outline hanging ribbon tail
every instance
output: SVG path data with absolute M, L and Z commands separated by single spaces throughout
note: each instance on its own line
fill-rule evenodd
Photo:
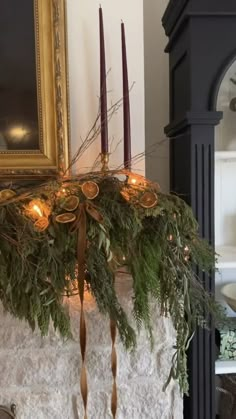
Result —
M 80 384 L 81 394 L 83 402 L 84 408 L 84 419 L 87 419 L 87 411 L 88 389 L 87 379 L 86 364 L 86 325 L 84 313 L 84 293 L 85 277 L 86 261 L 85 263 L 86 253 L 87 239 L 86 235 L 87 231 L 87 216 L 86 214 L 90 215 L 93 219 L 99 223 L 103 223 L 103 218 L 95 206 L 87 202 L 85 202 L 80 204 L 77 214 L 77 218 L 70 228 L 70 232 L 74 232 L 78 231 L 77 242 L 77 251 L 78 273 L 78 284 L 80 300 L 81 304 L 80 327 L 80 345 L 82 361 L 82 367 L 81 371 Z
M 88 389 L 87 380 L 86 363 L 85 365 L 86 357 L 86 325 L 84 313 L 84 294 L 85 274 L 85 270 L 86 266 L 85 262 L 86 248 L 86 235 L 87 225 L 85 205 L 81 203 L 77 220 L 77 227 L 73 226 L 74 230 L 78 229 L 77 251 L 78 271 L 78 283 L 80 300 L 81 304 L 80 325 L 80 345 L 82 361 L 82 365 L 80 382 L 81 394 L 83 400 L 84 410 L 84 419 L 87 419 L 87 409 Z
M 116 418 L 117 408 L 117 386 L 116 382 L 117 372 L 117 357 L 115 345 L 116 341 L 116 336 L 117 330 L 116 323 L 115 321 L 111 319 L 110 322 L 110 329 L 112 344 L 111 362 L 111 366 L 113 378 L 113 384 L 111 402 L 111 411 L 114 419 Z
M 85 262 L 86 250 L 86 241 L 87 224 L 85 206 L 83 203 L 80 207 L 80 211 L 78 217 L 77 225 L 78 231 L 77 253 L 78 267 L 78 278 L 79 286 L 80 298 L 83 303 L 84 297 L 84 292 L 85 274 L 85 270 L 86 266 Z
M 83 307 L 81 305 L 80 331 L 80 341 L 82 361 L 82 365 L 80 381 L 81 395 L 83 400 L 84 410 L 84 419 L 87 419 L 87 406 L 88 394 L 87 375 L 85 362 L 86 344 L 86 326 Z

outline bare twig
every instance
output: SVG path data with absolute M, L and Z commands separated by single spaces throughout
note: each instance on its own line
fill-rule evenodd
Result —
M 94 122 L 92 126 L 88 132 L 84 140 L 81 139 L 81 144 L 72 158 L 70 163 L 64 173 L 65 176 L 69 173 L 70 169 L 77 163 L 85 152 L 96 140 L 100 134 L 101 132 L 101 128 L 106 121 L 100 121 L 101 117 L 101 108 L 100 97 L 99 99 L 99 105 L 97 114 Z M 107 111 L 107 122 L 111 122 L 110 121 L 114 115 L 118 112 L 123 103 L 123 97 L 122 97 L 113 104 L 112 102 L 111 104 Z M 136 83 L 133 83 L 129 91 L 131 91 Z
M 160 141 L 153 144 L 147 148 L 146 149 L 145 151 L 137 154 L 131 159 L 131 165 L 133 165 L 133 166 L 137 164 L 141 161 L 143 161 L 145 157 L 147 157 L 152 156 L 153 152 L 161 145 L 165 143 L 168 140 L 165 138 Z M 124 167 L 123 164 L 121 164 L 115 169 L 119 170 L 123 168 Z

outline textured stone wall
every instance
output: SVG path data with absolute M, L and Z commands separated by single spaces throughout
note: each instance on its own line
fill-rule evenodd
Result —
M 74 337 L 73 341 L 64 342 L 51 329 L 48 338 L 41 338 L 37 330 L 34 335 L 25 323 L 14 319 L 0 311 L 0 404 L 8 404 L 15 403 L 17 407 L 17 419 L 83 419 L 83 412 L 79 389 L 79 373 L 81 364 L 79 342 L 79 300 L 75 297 L 67 303 L 71 314 Z M 134 355 L 125 353 L 118 339 L 117 345 L 118 359 L 118 412 L 117 419 L 179 419 L 183 418 L 182 409 L 182 401 L 177 384 L 172 382 L 165 393 L 161 389 L 168 375 L 171 361 L 174 333 L 170 320 L 160 318 L 158 311 L 154 306 L 152 315 L 155 334 L 155 344 L 153 352 L 150 352 L 148 340 L 144 331 L 139 334 L 137 351 Z M 88 419 L 108 419 L 112 417 L 110 413 L 110 399 L 112 384 L 110 365 L 111 344 L 109 334 L 109 320 L 102 317 L 99 313 L 93 300 L 87 296 L 85 307 L 88 332 L 87 361 L 89 388 Z M 125 277 L 120 277 L 118 281 L 118 289 L 121 300 L 127 312 L 131 312 L 131 290 Z

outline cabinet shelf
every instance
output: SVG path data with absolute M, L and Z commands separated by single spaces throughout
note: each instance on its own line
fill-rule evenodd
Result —
M 215 373 L 216 375 L 229 374 L 235 374 L 236 372 L 236 360 L 217 360 L 215 366 Z
M 236 158 L 236 151 L 216 151 L 215 154 L 215 160 L 234 160 L 235 162 Z
M 232 269 L 236 268 L 236 246 L 218 246 L 220 247 L 216 247 L 216 252 L 219 256 L 218 257 L 218 261 L 216 267 L 219 269 Z

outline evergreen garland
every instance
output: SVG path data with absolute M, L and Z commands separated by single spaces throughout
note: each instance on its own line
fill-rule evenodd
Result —
M 12 191 L 0 191 L 0 298 L 5 309 L 20 319 L 26 319 L 33 330 L 38 325 L 43 335 L 47 334 L 50 320 L 65 338 L 71 336 L 69 316 L 63 305 L 64 295 L 70 296 L 78 289 L 77 236 L 81 227 L 79 223 L 79 208 L 84 204 L 86 211 L 86 242 L 85 263 L 87 287 L 96 300 L 99 310 L 116 322 L 122 341 L 127 349 L 135 348 L 136 334 L 130 324 L 126 314 L 118 300 L 114 286 L 116 270 L 123 264 L 132 275 L 134 296 L 133 313 L 139 330 L 144 324 L 152 343 L 153 339 L 150 315 L 150 299 L 154 298 L 160 306 L 162 316 L 171 316 L 176 333 L 176 347 L 169 379 L 174 378 L 179 380 L 181 391 L 188 393 L 186 349 L 197 326 L 206 326 L 206 320 L 210 314 L 219 319 L 223 316 L 220 308 L 211 296 L 206 293 L 195 273 L 203 270 L 206 275 L 215 267 L 215 255 L 208 243 L 199 237 L 198 226 L 190 208 L 178 196 L 162 194 L 156 185 L 137 175 L 123 172 L 108 172 L 106 173 L 91 173 L 79 178 L 49 182 L 37 188 L 25 191 L 17 195 Z M 97 193 L 91 196 L 91 188 L 86 190 L 85 185 L 97 189 Z M 155 203 L 146 202 L 146 191 Z M 136 184 L 132 184 L 132 175 Z

